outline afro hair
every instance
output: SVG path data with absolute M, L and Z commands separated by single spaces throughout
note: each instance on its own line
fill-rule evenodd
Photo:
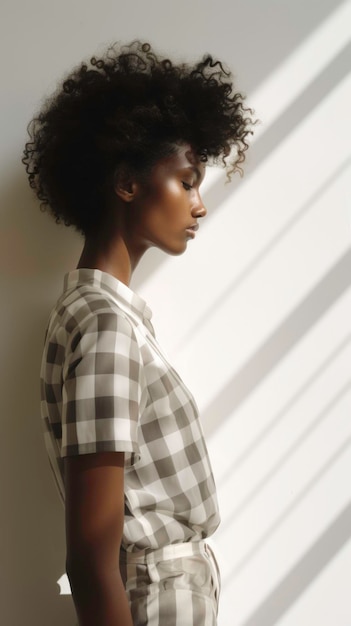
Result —
M 49 210 L 58 221 L 72 226 L 85 235 L 89 235 L 103 220 L 107 205 L 107 198 L 113 187 L 113 182 L 120 167 L 129 168 L 138 175 L 143 175 L 161 158 L 172 153 L 176 144 L 188 142 L 201 161 L 226 166 L 228 181 L 234 172 L 242 173 L 242 165 L 248 145 L 247 140 L 254 124 L 253 111 L 244 105 L 245 96 L 233 89 L 232 75 L 220 61 L 207 54 L 195 64 L 175 63 L 155 53 L 149 44 L 137 40 L 126 46 L 115 44 L 109 48 L 103 58 L 93 58 L 74 69 L 29 125 L 28 130 L 30 138 L 25 147 L 23 160 L 30 184 L 40 201 L 42 210 Z

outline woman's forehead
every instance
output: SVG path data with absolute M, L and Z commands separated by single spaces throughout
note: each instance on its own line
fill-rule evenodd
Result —
M 191 144 L 181 144 L 176 146 L 174 152 L 166 157 L 162 158 L 155 166 L 167 171 L 174 170 L 188 169 L 193 171 L 199 179 L 204 176 L 206 165 L 198 156 L 190 145 Z

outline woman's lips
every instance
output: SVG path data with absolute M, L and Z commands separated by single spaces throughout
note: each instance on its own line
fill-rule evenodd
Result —
M 199 229 L 199 225 L 198 224 L 194 224 L 186 229 L 186 231 L 193 239 L 195 236 L 195 232 Z

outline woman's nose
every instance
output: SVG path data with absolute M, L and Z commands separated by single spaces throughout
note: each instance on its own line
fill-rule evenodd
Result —
M 197 194 L 197 200 L 193 207 L 191 212 L 193 217 L 205 217 L 207 213 L 206 207 L 205 207 L 200 195 L 201 194 Z

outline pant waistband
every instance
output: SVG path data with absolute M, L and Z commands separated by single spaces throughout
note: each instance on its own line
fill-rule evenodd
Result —
M 156 550 L 148 548 L 147 549 L 135 552 L 129 552 L 122 549 L 120 551 L 120 560 L 129 563 L 155 563 L 171 559 L 179 558 L 202 554 L 208 557 L 214 557 L 211 547 L 204 541 L 198 541 L 170 544 Z

